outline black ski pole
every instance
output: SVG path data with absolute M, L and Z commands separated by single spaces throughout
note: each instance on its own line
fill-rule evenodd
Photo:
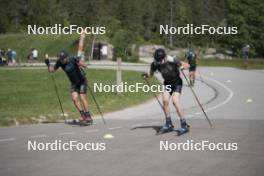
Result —
M 152 93 L 156 99 L 158 103 L 163 111 L 166 118 L 166 115 L 164 107 L 160 101 L 157 96 L 153 91 Z M 148 78 L 143 78 L 149 87 L 150 87 L 150 84 L 148 80 L 146 79 Z
M 87 84 L 88 89 L 96 105 L 98 112 L 99 112 L 101 117 L 104 124 L 106 124 L 106 122 L 103 116 L 103 114 L 98 103 L 97 102 L 95 97 L 89 85 Z
M 212 124 L 209 118 L 204 110 L 204 109 L 197 96 L 192 87 L 191 87 L 189 82 L 186 76 L 183 71 L 183 70 L 180 69 L 184 77 L 187 82 L 187 83 L 191 90 L 199 106 L 203 112 L 203 113 L 207 120 L 211 128 L 212 128 Z
M 53 82 L 55 91 L 57 96 L 57 98 L 59 102 L 62 113 L 63 114 L 64 122 L 67 123 L 66 119 L 62 105 L 59 95 L 57 86 L 55 80 L 55 79 L 52 73 L 51 72 L 51 77 Z

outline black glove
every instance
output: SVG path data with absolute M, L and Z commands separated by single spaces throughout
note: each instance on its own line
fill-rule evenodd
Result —
M 45 59 L 45 63 L 47 66 L 48 68 L 50 66 L 50 62 L 49 59 Z
M 148 74 L 147 73 L 143 73 L 141 76 L 144 78 L 148 78 Z

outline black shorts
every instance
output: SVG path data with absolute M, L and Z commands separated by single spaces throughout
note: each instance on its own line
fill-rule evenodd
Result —
M 72 84 L 71 87 L 71 93 L 74 92 L 76 92 L 80 94 L 86 94 L 87 92 L 87 82 L 86 81 L 80 84 Z
M 190 66 L 189 71 L 190 72 L 192 72 L 196 71 L 196 65 L 194 66 Z
M 177 92 L 181 94 L 182 90 L 182 84 L 169 84 L 165 85 L 166 87 L 166 92 L 167 90 L 170 94 L 171 95 L 174 93 L 172 92 Z

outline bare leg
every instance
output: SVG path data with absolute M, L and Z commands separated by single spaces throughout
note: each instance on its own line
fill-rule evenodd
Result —
M 170 116 L 169 104 L 170 96 L 171 96 L 169 92 L 165 91 L 163 94 L 163 105 L 166 117 L 167 118 L 171 117 Z
M 78 110 L 79 112 L 82 111 L 82 107 L 79 99 L 79 94 L 76 92 L 72 92 L 71 97 L 72 95 L 72 100 L 75 106 Z
M 189 74 L 190 85 L 192 86 L 194 82 L 194 71 L 190 71 Z
M 89 108 L 86 94 L 81 93 L 80 96 L 81 101 L 84 111 L 85 118 L 86 122 L 91 122 L 92 124 L 93 121 L 91 117 L 91 115 L 89 111 Z
M 169 104 L 170 98 L 171 96 L 169 92 L 165 91 L 163 94 L 163 105 L 165 113 L 165 122 L 166 120 L 165 124 L 164 124 L 159 132 L 160 133 L 166 132 L 168 131 L 172 131 L 174 127 L 172 123 L 170 115 Z
M 89 111 L 89 108 L 86 94 L 80 94 L 80 98 L 83 106 L 84 111 L 87 112 Z
M 248 55 L 244 60 L 244 69 L 247 69 L 248 65 Z
M 184 114 L 181 106 L 180 97 L 181 94 L 177 92 L 174 92 L 172 95 L 172 100 L 174 105 L 176 109 L 176 111 L 180 119 L 182 119 L 184 116 Z
M 181 106 L 180 97 L 181 94 L 177 92 L 174 92 L 172 96 L 173 103 L 176 109 L 178 115 L 180 119 L 181 127 L 181 129 L 187 130 L 185 129 L 190 127 L 189 126 L 186 121 L 184 117 L 184 114 Z
M 191 76 L 192 72 L 190 71 L 189 72 L 189 81 L 191 85 L 192 75 Z

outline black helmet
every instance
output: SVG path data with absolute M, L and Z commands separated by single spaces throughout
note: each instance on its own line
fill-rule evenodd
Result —
M 166 56 L 165 50 L 161 48 L 160 48 L 156 50 L 154 54 L 154 60 L 157 62 L 161 62 Z
M 68 57 L 68 53 L 64 50 L 60 51 L 60 53 L 58 55 L 58 57 L 61 61 L 62 60 Z

